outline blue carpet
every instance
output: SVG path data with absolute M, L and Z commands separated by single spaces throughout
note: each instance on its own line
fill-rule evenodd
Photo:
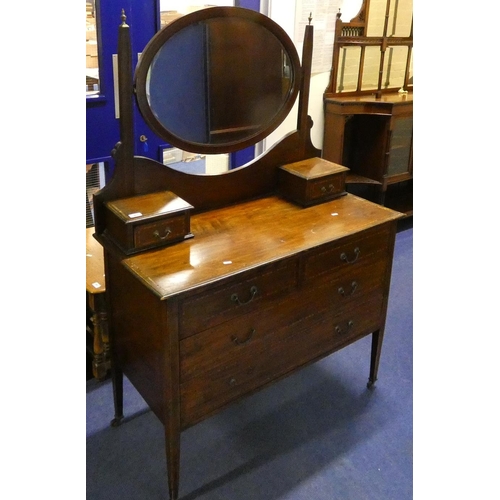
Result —
M 413 229 L 410 222 L 397 235 L 386 329 L 376 388 L 367 390 L 371 338 L 366 338 L 228 408 L 221 413 L 185 431 L 181 437 L 180 500 L 411 500 L 413 487 L 412 463 L 413 423 L 412 389 L 413 277 Z M 109 426 L 113 413 L 111 382 L 87 381 L 87 500 L 163 500 L 168 498 L 163 427 L 126 378 L 124 385 L 124 405 L 126 420 L 118 429 Z

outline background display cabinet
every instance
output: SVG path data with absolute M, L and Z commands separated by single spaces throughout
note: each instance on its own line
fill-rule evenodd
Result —
M 413 27 L 412 0 L 364 0 L 359 13 L 349 22 L 341 22 L 341 12 L 337 16 L 331 75 L 324 97 L 325 121 L 323 155 L 325 159 L 344 165 L 350 169 L 346 182 L 347 190 L 372 199 L 378 203 L 397 209 L 408 215 L 413 215 L 413 58 Z
M 395 236 L 401 213 L 346 192 L 345 187 L 346 167 L 321 158 L 310 138 L 312 123 L 307 111 L 312 55 L 313 25 L 305 27 L 302 60 L 286 32 L 266 15 L 238 7 L 209 7 L 181 17 L 168 24 L 149 41 L 134 72 L 131 63 L 130 30 L 124 14 L 119 30 L 118 60 L 121 137 L 113 152 L 117 164 L 111 181 L 94 196 L 95 237 L 104 248 L 109 337 L 115 406 L 113 425 L 121 424 L 123 416 L 123 376 L 128 378 L 164 426 L 169 493 L 172 500 L 179 496 L 181 432 L 258 390 L 369 335 L 372 348 L 367 363 L 368 386 L 376 382 L 383 340 Z M 289 113 L 298 97 L 297 128 L 249 164 L 220 174 L 202 175 L 184 172 L 134 153 L 133 102 L 149 125 L 160 137 L 184 151 L 207 153 L 231 153 L 258 142 L 275 130 Z M 226 89 L 239 88 L 220 99 L 211 80 Z M 174 83 L 168 79 L 173 60 L 179 69 Z M 235 59 L 253 64 L 234 64 Z M 265 51 L 258 43 L 266 40 Z

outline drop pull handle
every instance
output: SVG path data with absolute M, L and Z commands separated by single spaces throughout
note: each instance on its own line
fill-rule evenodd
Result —
M 345 252 L 341 253 L 340 258 L 341 260 L 350 264 L 355 263 L 358 258 L 360 254 L 360 250 L 357 246 L 354 250 L 354 257 L 351 259 L 348 258 L 346 253 Z
M 343 287 L 339 287 L 338 289 L 338 293 L 344 297 L 351 296 L 354 294 L 358 286 L 357 282 L 355 281 L 354 280 L 351 284 L 351 289 L 349 293 L 346 293 Z
M 234 335 L 231 336 L 231 338 L 232 342 L 239 346 L 244 345 L 250 342 L 250 341 L 253 337 L 256 331 L 256 330 L 252 328 L 249 334 L 246 339 L 242 340 L 240 340 Z
M 349 320 L 345 328 L 341 328 L 339 325 L 335 326 L 335 332 L 340 335 L 344 335 L 348 333 L 351 329 L 353 327 L 354 323 L 352 320 Z
M 257 287 L 253 285 L 250 289 L 250 298 L 246 301 L 240 301 L 240 300 L 237 294 L 235 293 L 231 295 L 231 300 L 237 304 L 240 305 L 244 305 L 250 303 L 255 297 L 258 291 Z
M 158 239 L 163 241 L 164 239 L 165 241 L 172 232 L 171 229 L 167 227 L 163 236 L 161 236 L 159 231 L 157 229 L 153 234 L 153 236 Z

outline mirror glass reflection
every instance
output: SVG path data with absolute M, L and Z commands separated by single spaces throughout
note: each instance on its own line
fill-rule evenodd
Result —
M 337 91 L 340 92 L 354 92 L 357 88 L 361 55 L 361 47 L 350 46 L 348 47 L 343 47 L 341 53 L 339 77 Z
M 382 84 L 383 88 L 396 87 L 401 88 L 404 84 L 405 75 L 408 52 L 408 47 L 404 46 L 394 46 L 388 48 L 384 59 L 383 79 Z
M 410 36 L 413 16 L 413 0 L 392 0 L 388 23 L 387 36 L 392 37 L 406 37 Z
M 289 57 L 277 37 L 264 27 L 248 19 L 232 18 L 211 18 L 185 27 L 166 40 L 151 62 L 147 75 L 146 92 L 149 106 L 158 123 L 176 137 L 194 144 L 219 145 L 236 143 L 251 138 L 269 126 L 285 105 L 292 91 L 293 83 L 292 65 Z
M 228 154 L 223 154 L 205 155 L 187 152 L 174 147 L 164 147 L 162 151 L 162 163 L 172 168 L 186 173 L 202 175 L 214 175 L 226 172 L 231 168 L 235 168 L 231 164 L 231 156 Z M 160 0 L 160 28 L 164 28 L 168 24 L 177 19 L 192 12 L 206 8 L 205 4 L 193 2 L 192 0 Z M 234 6 L 234 1 L 228 0 L 211 0 L 211 6 Z
M 162 163 L 174 169 L 185 173 L 201 175 L 214 175 L 221 174 L 230 170 L 231 166 L 231 159 L 230 154 L 225 153 L 219 154 L 205 154 L 193 153 L 173 147 L 164 147 L 162 151 Z
M 369 7 L 367 15 L 367 19 L 366 36 L 373 37 L 380 37 L 384 35 L 384 27 L 386 14 L 387 2 L 391 0 L 370 0 Z
M 378 86 L 378 81 L 380 64 L 381 54 L 379 46 L 366 46 L 365 49 L 365 55 L 363 69 L 362 90 L 376 90 Z
M 336 78 L 334 92 L 339 93 L 369 92 L 383 90 L 396 90 L 413 84 L 413 60 L 411 52 L 412 40 L 413 0 L 365 0 L 362 5 L 367 8 L 366 23 L 366 33 L 354 41 L 338 39 L 339 55 L 335 63 Z M 342 14 L 344 22 L 350 17 Z M 361 74 L 361 81 L 358 89 L 358 81 Z M 408 81 L 404 80 L 408 70 Z M 342 35 L 348 38 L 353 35 Z
M 367 32 L 366 36 L 375 37 L 383 36 L 394 37 L 406 37 L 410 36 L 413 13 L 413 0 L 370 0 L 367 21 Z

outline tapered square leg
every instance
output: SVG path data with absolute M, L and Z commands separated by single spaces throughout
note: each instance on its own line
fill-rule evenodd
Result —
M 380 357 L 383 339 L 383 331 L 379 329 L 372 334 L 371 356 L 369 380 L 367 384 L 367 388 L 372 388 L 374 385 L 377 379 Z
M 123 417 L 123 372 L 113 367 L 111 371 L 112 377 L 112 382 L 115 414 L 114 419 L 110 422 L 113 427 L 119 426 Z

